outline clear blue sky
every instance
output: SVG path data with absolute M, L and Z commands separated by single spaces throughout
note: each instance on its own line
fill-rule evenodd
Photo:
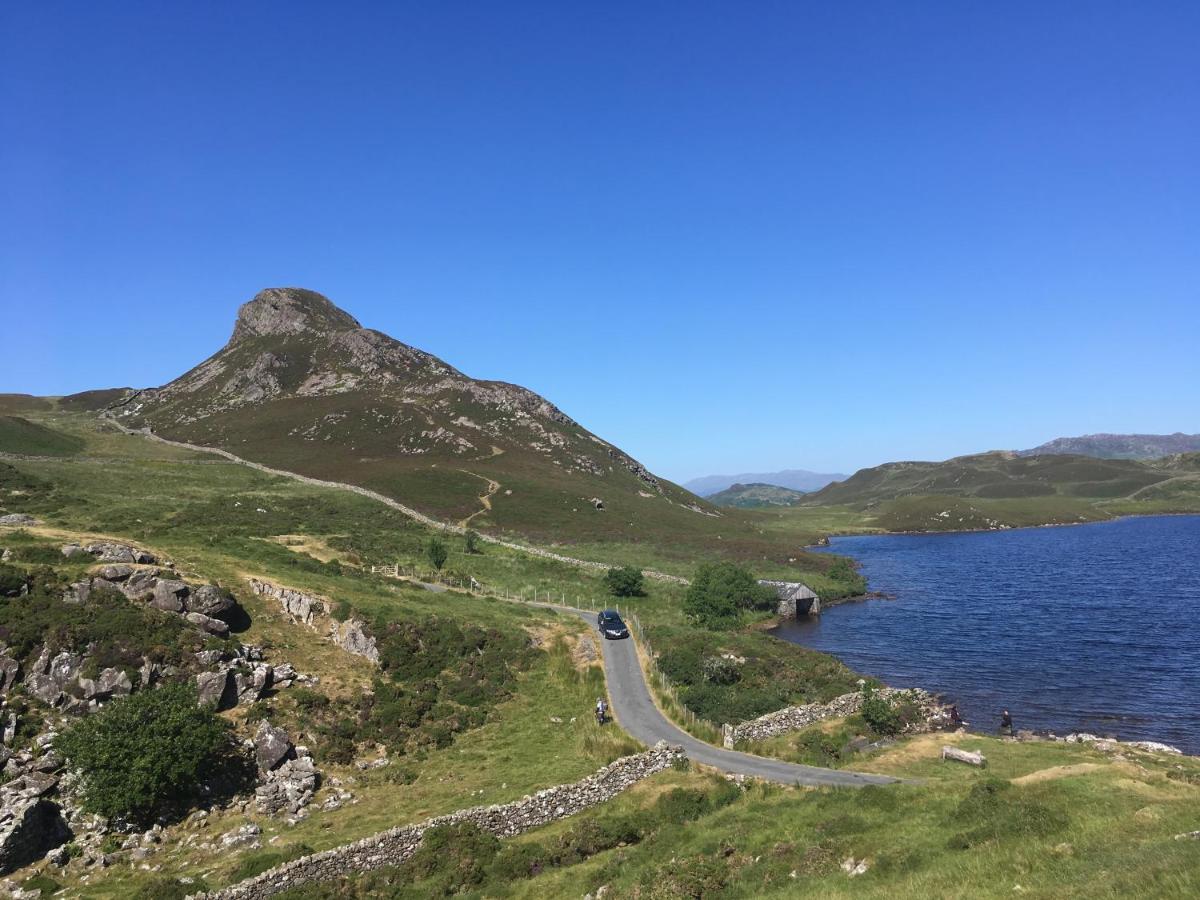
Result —
M 472 375 L 524 383 L 670 478 L 791 467 L 846 471 L 896 458 L 937 458 L 1091 431 L 1200 431 L 1200 5 L 1181 3 L 356 3 L 23 3 L 0 6 L 0 390 L 55 394 L 108 385 L 160 385 L 206 357 L 227 339 L 237 306 L 264 286 L 299 285 L 322 291 L 365 323 L 438 355 Z

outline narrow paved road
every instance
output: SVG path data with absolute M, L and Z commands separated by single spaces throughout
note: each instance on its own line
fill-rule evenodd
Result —
M 668 720 L 654 703 L 644 677 L 633 638 L 614 641 L 595 635 L 602 648 L 609 693 L 616 720 L 628 733 L 650 747 L 660 740 L 682 746 L 691 760 L 731 773 L 743 774 L 790 785 L 860 787 L 865 785 L 894 783 L 896 779 L 884 776 L 794 764 L 716 747 L 693 737 Z M 595 629 L 595 613 L 571 608 L 554 606 L 560 611 L 578 614 Z

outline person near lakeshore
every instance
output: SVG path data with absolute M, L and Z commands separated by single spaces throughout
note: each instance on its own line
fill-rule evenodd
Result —
M 1009 710 L 1005 709 L 1001 713 L 1000 730 L 1001 735 L 1010 736 L 1013 734 L 1013 721 Z
M 959 729 L 965 726 L 958 708 L 956 704 L 952 704 L 949 709 L 948 714 L 949 714 L 950 726 L 953 729 Z

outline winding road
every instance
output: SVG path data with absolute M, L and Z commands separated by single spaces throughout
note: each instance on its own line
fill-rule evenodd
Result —
M 601 644 L 605 671 L 612 709 L 617 722 L 632 736 L 651 747 L 662 739 L 670 744 L 682 746 L 692 761 L 730 773 L 751 776 L 789 785 L 857 787 L 894 783 L 897 779 L 887 776 L 861 773 L 795 764 L 716 747 L 690 735 L 668 720 L 652 699 L 638 656 L 634 639 L 607 640 L 597 634 L 596 639 Z M 549 608 L 578 615 L 595 628 L 595 612 L 547 604 Z

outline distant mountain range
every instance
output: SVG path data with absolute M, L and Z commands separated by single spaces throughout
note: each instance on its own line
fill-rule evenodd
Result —
M 1179 432 L 1170 435 L 1100 433 L 1073 437 L 1061 437 L 1028 450 L 1018 451 L 1019 456 L 1034 456 L 1054 454 L 1080 455 L 1104 459 L 1154 459 L 1182 453 L 1200 452 L 1200 434 L 1186 434 Z
M 700 477 L 687 482 L 682 486 L 701 497 L 709 497 L 737 485 L 769 485 L 802 492 L 816 491 L 833 482 L 846 479 L 848 475 L 837 473 L 819 473 L 806 470 L 785 470 L 771 473 L 746 473 L 735 475 L 713 475 Z
M 762 483 L 734 484 L 729 488 L 708 497 L 709 502 L 721 507 L 756 508 L 798 505 L 807 495 L 805 492 Z

